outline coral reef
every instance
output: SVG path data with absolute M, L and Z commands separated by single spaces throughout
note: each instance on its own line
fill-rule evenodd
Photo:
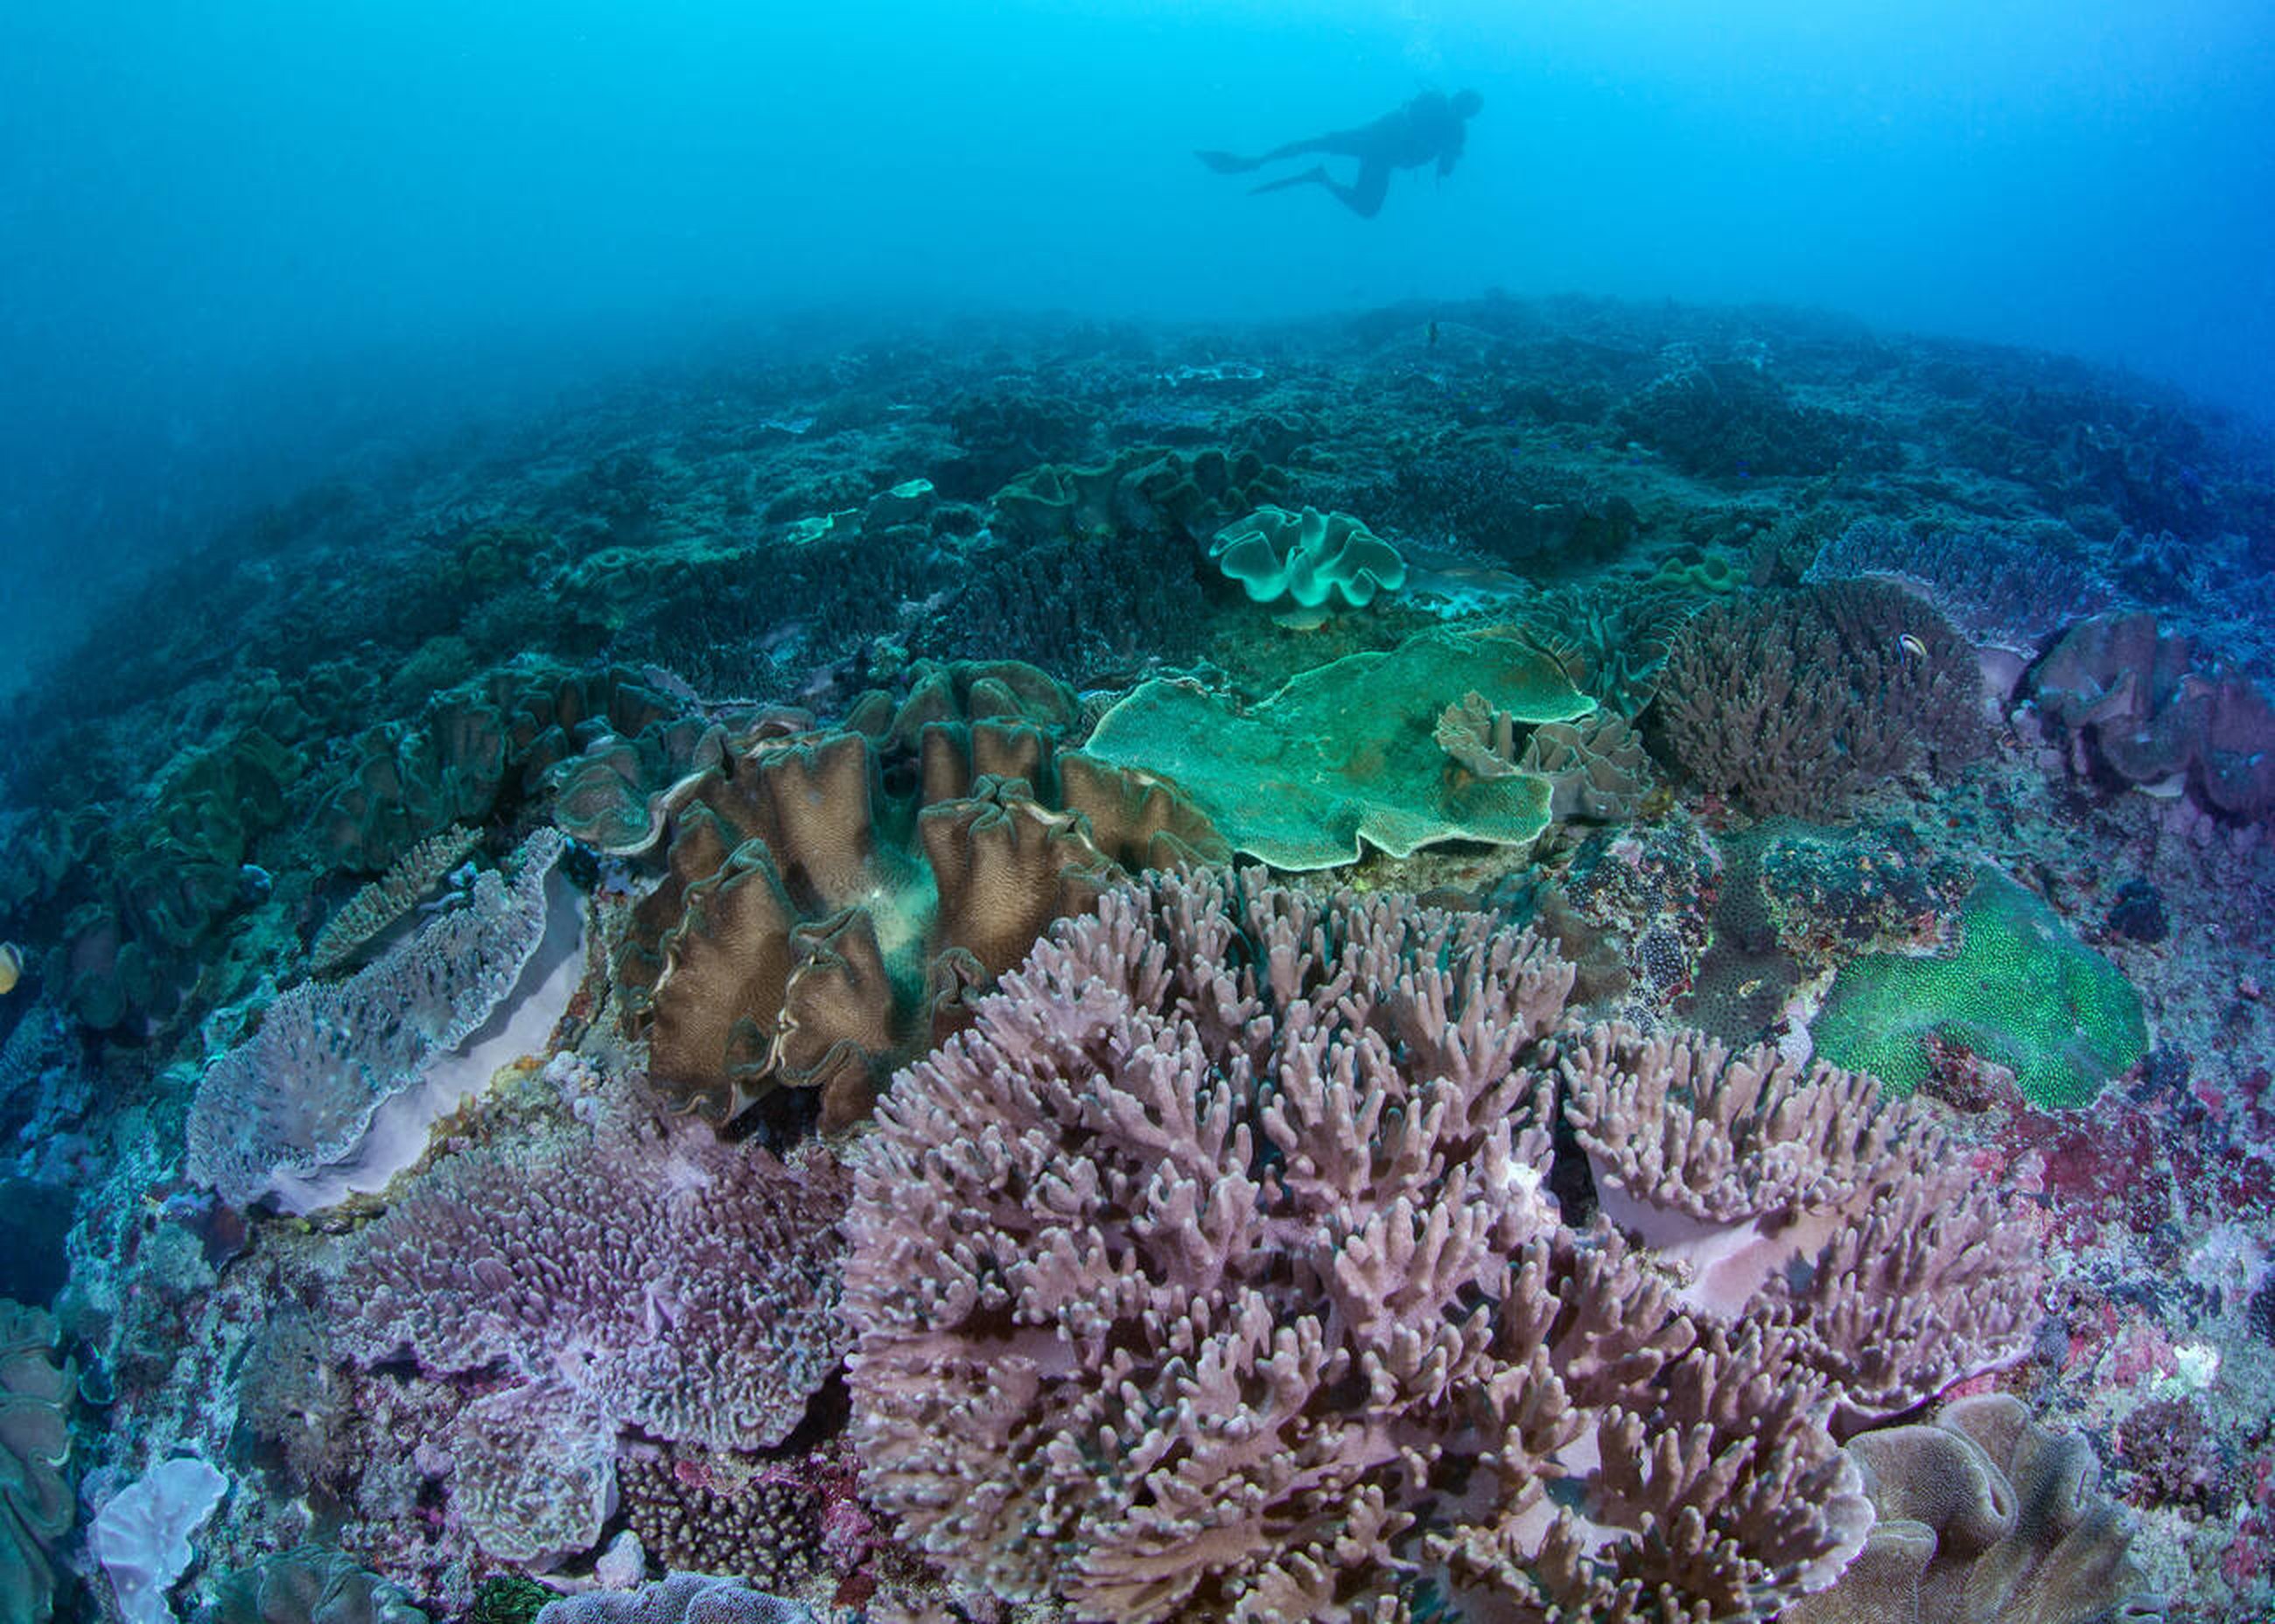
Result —
M 1860 795 L 1888 779 L 1918 769 L 1946 775 L 1983 749 L 1976 665 L 1970 652 L 1932 608 L 1899 588 L 1881 583 L 1844 582 L 1704 608 L 1688 622 L 1675 639 L 1662 673 L 1654 714 L 1673 761 L 1705 791 L 1733 796 L 1757 812 L 1820 816 L 1844 812 Z
M 1966 1178 L 1933 1129 L 1861 1078 L 1606 1030 L 1576 1046 L 1551 1042 L 1573 975 L 1531 936 L 1392 897 L 1325 899 L 1268 888 L 1254 875 L 1149 878 L 1057 929 L 977 1012 L 976 1024 L 903 1077 L 858 1168 L 847 1280 L 855 1432 L 872 1493 L 950 1571 L 1013 1598 L 1060 1598 L 1084 1619 L 1416 1619 L 1474 1603 L 1510 1619 L 1765 1617 L 1778 1598 L 1825 1584 L 1862 1542 L 1870 1518 L 1826 1428 L 1836 1409 L 1861 1425 L 2017 1347 L 2038 1284 L 2028 1247 L 1999 1233 L 2002 1202 Z M 1553 1145 L 1561 1113 L 1639 1220 L 1636 1239 L 1564 1220 Z M 1657 1128 L 1649 1107 L 1682 1099 L 1698 1112 Z M 1686 1248 L 1719 1260 L 1711 1290 Z
M 1791 390 L 1765 369 L 1740 361 L 1706 361 L 1688 357 L 1619 406 L 1614 417 L 1622 432 L 1660 450 L 1682 470 L 1705 478 L 1733 479 L 1767 474 L 1802 474 L 1893 465 L 1896 452 L 1869 423 L 1833 410 L 1796 402 Z

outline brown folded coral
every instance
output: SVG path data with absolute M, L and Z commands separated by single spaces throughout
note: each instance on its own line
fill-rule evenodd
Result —
M 638 907 L 617 969 L 637 1024 L 651 1043 L 650 1083 L 664 1098 L 722 1128 L 775 1089 L 816 1090 L 824 1127 L 843 1127 L 865 1114 L 890 1071 L 964 1023 L 968 998 L 1021 957 L 1051 920 L 1084 910 L 1124 871 L 1223 855 L 1222 842 L 1166 782 L 1055 750 L 1055 737 L 1077 714 L 1072 694 L 1039 672 L 1008 664 L 933 669 L 899 707 L 857 704 L 854 730 L 762 738 L 675 789 L 664 880 Z
M 1864 1434 L 1848 1446 L 1878 1516 L 1863 1552 L 1832 1590 L 1798 1601 L 1783 1614 L 1783 1624 L 2150 1624 L 2163 1617 L 2163 1604 L 2129 1555 L 2129 1540 L 2113 1505 L 2095 1494 L 2097 1469 L 2090 1446 L 2080 1434 L 2055 1434 L 2034 1422 L 2020 1401 L 2001 1394 L 1954 1401 L 1927 1424 Z

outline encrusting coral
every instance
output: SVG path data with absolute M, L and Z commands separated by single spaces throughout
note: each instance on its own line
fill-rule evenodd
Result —
M 2016 1353 L 2040 1278 L 1986 1195 L 1931 1220 L 1919 1197 L 1945 1197 L 1953 1148 L 1908 1106 L 1878 1101 L 1869 1080 L 1614 1030 L 1559 1037 L 1574 972 L 1529 933 L 1390 896 L 1322 898 L 1218 872 L 1146 876 L 1054 930 L 957 1037 L 897 1079 L 858 1165 L 846 1288 L 855 1434 L 872 1495 L 956 1577 L 1016 1599 L 1058 1598 L 1086 1620 L 1407 1620 L 1452 1612 L 1504 1620 L 1765 1618 L 1780 1598 L 1827 1584 L 1863 1541 L 1871 1515 L 1829 1429 L 1838 1409 L 1878 1417 L 1952 1375 Z M 1585 1140 L 1636 1233 L 1561 1206 L 1588 1176 L 1557 1149 L 1560 1118 Z M 1715 1273 L 1695 1242 L 1702 1227 L 1743 1235 L 1751 1274 Z M 1683 1102 L 1657 1144 L 1631 1144 L 1650 1108 Z

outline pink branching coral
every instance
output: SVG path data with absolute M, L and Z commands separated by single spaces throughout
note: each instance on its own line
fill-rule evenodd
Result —
M 1825 1585 L 1860 1545 L 1871 1514 L 1828 1427 L 1840 1388 L 1818 1351 L 1817 1304 L 1761 1288 L 1725 1302 L 1688 1301 L 1693 1261 L 1658 1258 L 1600 1217 L 1580 1227 L 1550 1192 L 1586 1174 L 1555 1150 L 1559 1110 L 1601 1136 L 1636 1094 L 1612 1083 L 1626 1039 L 1558 1037 L 1573 972 L 1531 935 L 1393 897 L 1322 899 L 1223 874 L 1148 878 L 1107 895 L 1096 916 L 1062 923 L 977 1010 L 976 1023 L 898 1078 L 857 1172 L 846 1288 L 855 1431 L 872 1494 L 956 1577 L 1017 1599 L 1059 1598 L 1085 1620 L 1403 1620 L 1447 1611 L 1491 1620 L 1689 1620 L 1769 1616 L 1782 1598 Z M 1887 1183 L 1874 1168 L 1944 1149 L 1862 1082 L 1746 1058 L 1756 1093 L 1727 1107 L 1707 1098 L 1723 1067 L 1698 1069 L 1695 1144 L 1662 1147 L 1637 1190 L 1695 1175 L 1707 1212 L 1749 1206 L 1757 1237 L 1787 1232 L 1822 1273 L 1856 1227 L 1843 1193 Z M 1961 1288 L 2026 1299 L 2029 1272 Z M 1906 1311 L 1961 1318 L 1924 1288 Z
M 452 1446 L 455 1508 L 495 1558 L 531 1562 L 590 1547 L 615 1502 L 614 1442 L 624 1430 L 721 1449 L 776 1444 L 803 1416 L 808 1398 L 835 1371 L 844 1343 L 835 1316 L 843 1175 L 825 1150 L 786 1163 L 761 1150 L 604 1115 L 594 1132 L 571 1127 L 539 1138 L 467 1152 L 442 1161 L 353 1242 L 338 1285 L 335 1345 L 361 1363 L 381 1363 L 407 1348 L 430 1376 L 481 1373 L 486 1394 L 465 1407 Z

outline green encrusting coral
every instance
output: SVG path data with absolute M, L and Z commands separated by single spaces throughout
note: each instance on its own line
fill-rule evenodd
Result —
M 1523 847 L 1535 840 L 1551 822 L 1549 781 L 1528 771 L 1481 778 L 1463 769 L 1436 739 L 1435 727 L 1444 707 L 1471 692 L 1521 726 L 1577 720 L 1596 709 L 1550 656 L 1522 637 L 1490 631 L 1469 635 L 1434 631 L 1413 638 L 1391 652 L 1355 654 L 1296 676 L 1267 699 L 1242 714 L 1190 684 L 1163 679 L 1146 683 L 1104 714 L 1085 750 L 1115 765 L 1155 773 L 1174 780 L 1236 849 L 1284 871 L 1318 870 L 1353 862 L 1369 843 L 1394 857 L 1447 839 Z
M 1962 940 L 1955 956 L 1937 958 L 1878 953 L 1857 959 L 1841 970 L 1811 1028 L 1819 1056 L 1841 1067 L 1875 1072 L 1893 1092 L 1910 1093 L 1930 1076 L 1930 1039 L 1955 1044 L 2014 1071 L 2019 1089 L 2032 1104 L 2047 1110 L 2082 1107 L 2139 1060 L 2148 1043 L 2139 996 L 2117 970 L 2073 936 L 2043 900 L 1986 866 L 1961 910 Z

